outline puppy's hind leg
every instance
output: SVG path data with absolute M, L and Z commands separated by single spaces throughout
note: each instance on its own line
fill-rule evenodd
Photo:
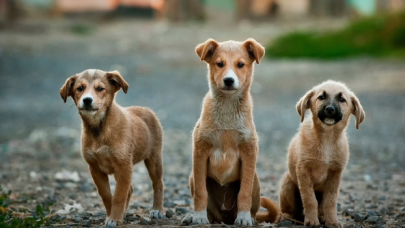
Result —
M 153 218 L 164 218 L 163 211 L 163 191 L 164 187 L 163 178 L 163 165 L 161 153 L 152 154 L 152 155 L 149 158 L 144 160 L 145 165 L 147 169 L 152 182 L 153 190 L 154 192 L 153 207 L 150 213 L 150 217 Z
M 128 198 L 127 199 L 125 208 L 127 209 L 129 205 L 130 200 L 133 193 L 133 188 L 131 184 L 128 194 Z
M 283 177 L 281 181 L 280 194 L 279 198 L 280 204 L 281 213 L 279 221 L 280 222 L 287 219 L 293 219 L 301 221 L 303 221 L 303 208 L 298 187 L 291 181 L 290 173 L 286 173 Z

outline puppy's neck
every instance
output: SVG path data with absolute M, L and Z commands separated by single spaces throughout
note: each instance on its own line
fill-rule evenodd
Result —
M 118 115 L 116 114 L 119 108 L 117 104 L 113 101 L 109 107 L 102 113 L 97 113 L 93 115 L 88 115 L 80 113 L 82 120 L 83 129 L 86 134 L 90 134 L 96 137 L 98 137 L 103 131 L 108 122 L 111 122 L 112 117 Z
M 220 90 L 211 88 L 210 93 L 213 102 L 210 110 L 214 120 L 214 122 L 218 129 L 225 130 L 240 130 L 245 128 L 245 118 L 250 115 L 251 109 L 249 103 L 251 99 L 249 91 L 236 91 L 232 94 L 228 94 L 224 93 Z

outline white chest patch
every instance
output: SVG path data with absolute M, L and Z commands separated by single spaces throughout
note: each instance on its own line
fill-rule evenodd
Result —
M 326 143 L 322 146 L 321 151 L 322 149 L 323 158 L 326 163 L 330 163 L 333 159 L 333 157 L 335 153 L 336 148 L 335 147 L 332 143 Z

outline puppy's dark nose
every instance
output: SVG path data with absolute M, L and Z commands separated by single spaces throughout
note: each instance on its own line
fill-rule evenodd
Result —
M 83 103 L 86 105 L 90 105 L 92 103 L 93 99 L 88 97 L 83 99 Z
M 326 112 L 326 113 L 330 114 L 334 114 L 335 112 L 335 108 L 332 106 L 327 106 L 325 110 Z
M 233 78 L 229 77 L 225 78 L 224 79 L 224 84 L 227 86 L 232 86 L 233 85 L 235 80 Z

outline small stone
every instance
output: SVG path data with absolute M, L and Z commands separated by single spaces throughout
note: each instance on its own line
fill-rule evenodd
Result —
M 189 198 L 186 198 L 185 201 L 185 205 L 187 206 L 191 205 L 191 202 Z
M 189 209 L 182 207 L 177 207 L 176 210 L 176 212 L 180 212 L 181 214 L 186 213 L 190 210 Z
M 139 224 L 144 225 L 150 225 L 151 223 L 147 220 L 142 217 L 140 220 Z
M 372 216 L 378 216 L 377 213 L 376 213 L 373 211 L 367 210 L 367 213 L 365 217 L 364 216 L 365 219 Z
M 165 202 L 164 202 L 163 206 L 169 208 L 169 207 L 173 207 L 176 205 L 172 202 L 167 201 Z
M 355 222 L 363 222 L 364 218 L 362 214 L 358 213 L 354 213 L 353 216 Z
M 73 220 L 78 223 L 81 222 L 81 218 L 79 216 L 75 216 Z
M 293 223 L 289 220 L 285 220 L 281 222 L 276 225 L 278 227 L 289 227 L 293 225 Z
M 355 225 L 351 224 L 347 227 L 350 228 L 355 228 Z
M 384 220 L 378 216 L 371 216 L 366 220 L 364 221 L 367 222 L 371 224 L 375 224 L 380 223 Z
M 166 217 L 169 218 L 173 217 L 174 213 L 173 210 L 169 209 L 166 211 Z
M 392 218 L 397 219 L 399 216 L 400 218 L 400 215 L 402 214 L 398 213 L 394 215 L 393 214 Z
M 380 210 L 380 213 L 383 215 L 385 215 L 387 211 L 388 210 L 384 207 L 383 206 Z
M 84 227 L 91 227 L 92 222 L 90 221 L 92 220 L 83 220 L 82 224 L 80 224 Z
M 374 204 L 367 204 L 363 207 L 367 209 L 373 209 L 378 208 L 378 206 Z
M 134 216 L 132 215 L 128 216 L 126 218 L 127 221 L 132 222 L 138 219 Z
M 378 199 L 381 200 L 386 200 L 386 196 L 382 196 Z
M 192 223 L 192 220 L 193 218 L 192 214 L 188 213 L 189 214 L 186 214 L 182 221 L 182 224 L 188 225 Z
M 139 209 L 140 205 L 137 203 L 132 204 L 134 205 L 130 205 L 130 209 Z
M 342 216 L 352 216 L 353 212 L 353 211 L 354 210 L 350 209 L 347 208 L 342 211 Z

